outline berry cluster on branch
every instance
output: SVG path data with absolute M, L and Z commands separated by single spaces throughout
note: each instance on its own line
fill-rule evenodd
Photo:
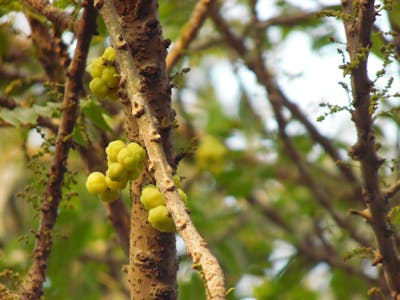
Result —
M 137 179 L 141 172 L 144 166 L 144 162 L 146 157 L 146 153 L 145 149 L 135 142 L 131 142 L 127 144 L 120 140 L 116 140 L 109 143 L 105 150 L 107 155 L 108 168 L 105 174 L 98 172 L 94 172 L 89 175 L 86 182 L 86 187 L 89 192 L 90 193 L 98 195 L 102 201 L 109 202 L 117 200 L 119 196 L 119 191 L 125 188 L 128 182 L 128 181 Z
M 167 210 L 164 198 L 157 186 L 150 184 L 143 187 L 140 200 L 145 208 L 148 212 L 148 221 L 153 227 L 161 232 L 175 232 L 176 228 L 174 223 L 172 219 Z M 185 192 L 181 189 L 180 180 L 179 176 L 175 175 L 174 178 L 175 185 L 178 187 L 178 191 L 180 196 L 183 201 L 187 204 L 187 196 Z
M 107 47 L 104 52 L 102 56 L 97 58 L 89 65 L 87 69 L 93 79 L 89 82 L 89 87 L 92 93 L 96 96 L 100 98 L 106 98 L 117 99 L 117 94 L 120 78 L 120 76 L 116 67 L 116 54 L 114 48 L 110 47 Z

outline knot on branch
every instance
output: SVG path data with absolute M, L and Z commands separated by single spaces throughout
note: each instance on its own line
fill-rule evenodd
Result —
M 134 258 L 134 264 L 145 268 L 153 268 L 157 266 L 157 263 L 153 258 L 150 253 L 147 253 L 143 251 L 139 251 L 135 253 Z
M 176 296 L 174 291 L 170 286 L 164 285 L 157 285 L 152 292 L 152 296 L 154 296 L 154 299 L 163 299 L 167 300 L 172 299 L 176 299 Z

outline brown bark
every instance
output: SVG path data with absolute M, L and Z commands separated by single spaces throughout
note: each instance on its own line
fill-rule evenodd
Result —
M 357 130 L 357 143 L 348 151 L 354 160 L 360 160 L 363 186 L 363 200 L 369 211 L 368 220 L 375 235 L 378 252 L 375 264 L 382 263 L 388 285 L 391 288 L 393 299 L 400 300 L 400 260 L 394 236 L 387 219 L 387 212 L 389 208 L 389 204 L 380 186 L 379 169 L 383 161 L 378 155 L 372 116 L 370 111 L 371 95 L 373 84 L 368 76 L 367 67 L 368 57 L 371 45 L 371 35 L 376 13 L 373 0 L 356 1 L 342 0 L 343 12 L 347 15 L 352 17 L 344 21 L 347 43 L 347 48 L 350 58 L 350 64 L 346 67 L 351 76 L 353 102 L 354 110 L 351 114 Z
M 96 16 L 96 12 L 93 7 L 92 3 L 90 0 L 84 4 L 86 6 L 81 18 L 77 32 L 77 45 L 71 65 L 68 69 L 63 102 L 63 109 L 55 146 L 55 153 L 52 162 L 48 180 L 43 198 L 42 211 L 39 229 L 36 235 L 37 240 L 33 255 L 33 261 L 31 265 L 26 279 L 21 288 L 23 299 L 30 300 L 40 299 L 43 294 L 42 286 L 46 278 L 47 264 L 51 251 L 53 242 L 52 235 L 52 230 L 56 223 L 58 207 L 62 197 L 62 187 L 64 180 L 64 175 L 67 169 L 67 161 L 69 150 L 72 144 L 71 135 L 76 122 L 78 110 L 79 96 L 82 89 L 82 76 L 84 72 L 91 37 L 95 29 L 95 25 L 90 21 Z
M 157 3 L 153 1 L 135 1 L 126 6 L 117 5 L 120 16 L 116 13 L 113 3 L 109 0 L 97 2 L 109 32 L 112 45 L 116 48 L 118 64 L 120 68 L 122 84 L 126 91 L 125 95 L 121 95 L 122 101 L 133 106 L 127 116 L 135 119 L 140 136 L 146 148 L 149 161 L 148 170 L 152 175 L 164 197 L 169 212 L 186 244 L 188 253 L 193 259 L 194 267 L 200 271 L 204 279 L 207 293 L 207 299 L 225 299 L 225 286 L 223 273 L 216 259 L 207 248 L 207 244 L 198 233 L 191 220 L 186 206 L 180 197 L 172 178 L 174 166 L 173 155 L 166 149 L 172 149 L 171 129 L 174 125 L 173 118 L 175 113 L 169 108 L 170 102 L 170 89 L 165 68 L 165 49 L 166 45 L 161 38 L 161 31 L 157 16 Z M 138 255 L 133 246 L 133 237 L 134 231 L 132 226 L 131 231 L 131 257 L 129 272 L 134 275 L 135 261 Z M 125 33 L 128 23 L 127 18 L 131 19 L 133 29 L 129 33 Z M 153 299 L 155 290 L 152 295 L 141 298 L 132 293 L 132 299 Z M 132 189 L 134 202 L 137 198 L 137 189 Z M 140 209 L 132 210 L 138 217 L 142 216 Z M 165 298 L 155 298 L 158 299 L 170 299 L 168 294 Z M 152 254 L 160 253 L 156 248 Z M 135 134 L 135 127 L 130 131 Z M 161 253 L 169 248 L 161 249 Z M 122 26 L 117 20 L 121 20 Z
M 157 14 L 158 5 L 156 1 L 115 1 L 115 7 L 122 21 L 121 25 L 135 65 L 140 66 L 139 74 L 142 78 L 140 90 L 149 101 L 152 115 L 156 117 L 158 126 L 157 130 L 160 134 L 163 147 L 170 166 L 174 169 L 174 148 L 171 130 L 175 115 L 170 106 L 170 86 L 166 71 L 165 63 L 166 51 Z M 147 221 L 148 214 L 139 200 L 141 187 L 144 182 L 137 181 L 131 188 L 131 196 L 132 202 L 131 215 L 129 267 L 128 271 L 131 294 L 131 299 L 177 299 L 177 288 L 176 275 L 178 266 L 176 254 L 175 239 L 175 233 L 162 233 L 154 229 Z M 143 140 L 138 133 L 136 122 L 132 115 L 131 105 L 128 101 L 126 112 L 126 133 L 129 141 L 135 141 L 143 144 Z M 143 180 L 152 180 L 151 177 Z

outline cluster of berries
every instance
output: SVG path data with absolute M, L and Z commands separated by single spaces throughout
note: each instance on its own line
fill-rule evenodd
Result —
M 127 144 L 120 140 L 116 140 L 109 143 L 105 151 L 106 151 L 108 164 L 108 168 L 105 175 L 100 172 L 94 172 L 89 175 L 86 182 L 86 187 L 89 193 L 100 195 L 99 196 L 102 201 L 110 202 L 119 198 L 119 191 L 125 188 L 128 181 L 137 179 L 143 168 L 146 155 L 145 149 L 135 142 L 131 142 Z
M 140 199 L 145 208 L 148 212 L 148 221 L 153 227 L 161 232 L 175 232 L 176 230 L 175 224 L 170 216 L 166 207 L 164 198 L 162 194 L 159 190 L 157 186 L 150 184 L 143 187 Z M 180 181 L 179 176 L 175 175 L 174 178 L 175 184 L 178 188 L 179 195 L 183 201 L 187 204 L 187 197 L 186 193 L 181 190 Z
M 114 48 L 108 46 L 105 50 L 102 56 L 95 59 L 88 67 L 88 71 L 93 79 L 89 82 L 89 87 L 92 93 L 96 96 L 100 98 L 104 98 L 108 97 L 112 99 L 116 99 L 120 78 L 119 74 L 116 67 L 116 54 Z

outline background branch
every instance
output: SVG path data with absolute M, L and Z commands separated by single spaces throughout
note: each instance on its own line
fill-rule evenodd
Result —
M 37 233 L 37 240 L 33 255 L 33 261 L 21 290 L 24 299 L 31 300 L 39 299 L 43 293 L 42 286 L 46 278 L 47 263 L 52 247 L 52 230 L 56 222 L 58 206 L 62 197 L 62 192 L 61 190 L 66 169 L 68 153 L 72 142 L 71 136 L 77 117 L 79 95 L 82 89 L 82 78 L 86 65 L 86 59 L 89 48 L 91 38 L 96 28 L 96 24 L 91 21 L 96 17 L 96 12 L 93 7 L 93 3 L 89 0 L 85 5 L 84 11 L 78 26 L 77 35 L 78 43 L 70 66 L 67 73 L 68 74 L 65 86 L 64 99 L 62 104 L 64 108 L 56 141 L 54 157 L 52 161 L 49 177 L 43 197 L 42 212 L 39 229 Z

